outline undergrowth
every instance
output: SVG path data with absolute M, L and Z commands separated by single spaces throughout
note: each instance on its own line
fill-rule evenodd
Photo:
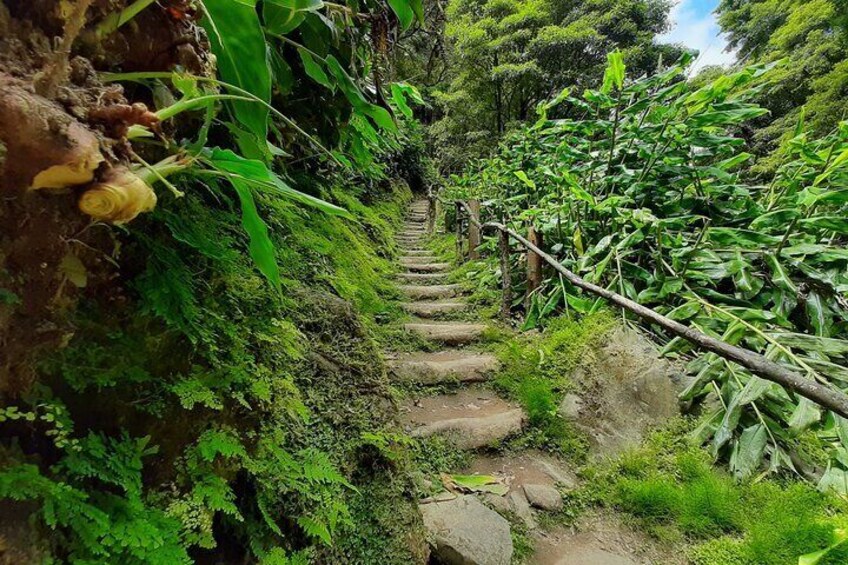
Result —
M 799 556 L 826 549 L 833 543 L 836 530 L 848 525 L 848 507 L 845 502 L 833 496 L 820 493 L 811 486 L 789 478 L 756 482 L 739 481 L 714 466 L 709 454 L 689 442 L 686 433 L 692 424 L 681 420 L 663 430 L 656 432 L 640 447 L 627 453 L 615 462 L 588 467 L 584 472 L 587 481 L 582 488 L 566 495 L 566 506 L 571 513 L 594 504 L 612 507 L 633 517 L 637 525 L 656 538 L 669 542 L 686 544 L 690 561 L 697 565 L 782 565 L 798 563 Z M 832 565 L 848 562 L 848 546 L 836 545 L 818 563 Z
M 539 447 L 565 455 L 574 460 L 583 460 L 587 450 L 586 442 L 573 425 L 557 414 L 559 406 L 565 393 L 579 385 L 570 380 L 571 373 L 593 348 L 599 346 L 608 332 L 615 326 L 615 319 L 606 311 L 588 315 L 577 321 L 564 317 L 551 319 L 541 333 L 520 334 L 496 347 L 501 367 L 493 382 L 494 386 L 508 397 L 521 403 L 528 416 L 530 426 L 512 447 Z
M 392 449 L 374 450 L 374 437 L 394 446 L 394 407 L 375 335 L 385 320 L 400 318 L 390 280 L 392 248 L 383 245 L 400 225 L 410 193 L 403 183 L 367 194 L 353 186 L 335 187 L 329 193 L 356 216 L 354 223 L 313 213 L 279 199 L 256 199 L 265 209 L 282 277 L 283 297 L 260 276 L 247 256 L 232 203 L 217 201 L 204 190 L 187 190 L 184 197 L 157 208 L 122 243 L 122 269 L 127 284 L 104 296 L 92 292 L 74 314 L 75 333 L 64 347 L 39 364 L 42 380 L 20 404 L 2 409 L 3 445 L 0 455 L 0 498 L 33 502 L 34 520 L 56 558 L 79 563 L 174 564 L 201 561 L 284 563 L 326 562 L 401 563 L 419 557 L 423 547 L 404 459 L 386 456 Z

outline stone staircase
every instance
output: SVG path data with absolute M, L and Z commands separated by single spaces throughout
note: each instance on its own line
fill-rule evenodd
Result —
M 386 355 L 393 379 L 410 391 L 401 411 L 401 423 L 412 437 L 444 436 L 459 450 L 466 450 L 473 455 L 467 469 L 451 469 L 450 473 L 488 475 L 501 480 L 506 492 L 444 492 L 418 502 L 436 563 L 448 565 L 511 565 L 514 552 L 512 530 L 519 523 L 536 551 L 525 563 L 532 565 L 640 565 L 658 563 L 679 564 L 674 559 L 651 552 L 654 545 L 611 516 L 590 514 L 572 527 L 541 528 L 540 514 L 556 512 L 564 506 L 561 493 L 579 484 L 571 467 L 551 455 L 534 450 L 499 454 L 491 448 L 520 433 L 527 423 L 522 408 L 498 396 L 486 383 L 500 369 L 497 359 L 482 344 L 487 324 L 467 321 L 472 316 L 461 285 L 449 283 L 451 265 L 440 260 L 426 248 L 426 201 L 414 201 L 398 241 L 403 251 L 397 282 L 406 299 L 402 306 L 411 318 L 403 327 L 432 345 L 423 351 Z M 635 337 L 628 333 L 607 355 L 610 375 L 617 371 L 637 377 L 621 380 L 618 394 L 627 400 L 609 411 L 620 418 L 609 421 L 612 429 L 628 427 L 621 422 L 652 421 L 641 412 L 626 410 L 627 406 L 643 406 L 668 395 L 658 394 L 655 384 L 668 381 L 652 349 L 633 354 L 638 347 L 626 340 Z M 580 404 L 576 396 L 564 400 L 560 410 L 568 420 L 580 420 Z M 604 437 L 602 429 L 589 431 L 596 439 Z M 676 395 L 664 404 L 676 407 Z
M 396 382 L 427 387 L 447 383 L 458 384 L 457 391 L 447 394 L 421 394 L 407 400 L 402 409 L 402 423 L 413 438 L 444 434 L 458 449 L 477 452 L 471 469 L 456 469 L 455 472 L 490 474 L 508 479 L 509 491 L 505 496 L 461 494 L 421 501 L 421 513 L 430 536 L 434 554 L 440 561 L 449 564 L 510 565 L 513 551 L 509 522 L 492 508 L 519 516 L 528 527 L 536 527 L 533 509 L 542 504 L 554 510 L 562 503 L 556 486 L 572 480 L 572 474 L 541 453 L 524 454 L 507 459 L 487 456 L 483 451 L 522 431 L 527 418 L 521 408 L 501 398 L 485 384 L 499 367 L 496 357 L 479 347 L 487 324 L 452 320 L 468 310 L 461 285 L 448 283 L 450 264 L 441 261 L 425 248 L 427 202 L 419 201 L 412 204 L 406 224 L 397 239 L 404 253 L 399 261 L 404 271 L 398 275 L 399 288 L 407 300 L 402 306 L 413 318 L 404 325 L 405 330 L 441 347 L 437 351 L 397 354 L 387 361 Z

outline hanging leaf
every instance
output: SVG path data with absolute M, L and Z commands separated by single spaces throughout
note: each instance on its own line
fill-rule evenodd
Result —
M 346 210 L 323 200 L 293 189 L 275 174 L 271 172 L 265 164 L 258 160 L 245 159 L 229 150 L 214 149 L 211 153 L 210 163 L 215 169 L 227 173 L 230 180 L 234 178 L 247 183 L 256 189 L 287 198 L 317 209 L 328 214 L 352 219 L 350 213 Z
M 309 51 L 304 48 L 298 47 L 297 51 L 307 75 L 316 82 L 334 92 L 335 90 L 335 84 L 329 79 L 324 70 L 315 60 Z
M 416 15 L 416 10 L 414 9 L 410 0 L 387 0 L 391 8 L 396 15 L 401 25 L 401 27 L 404 31 L 410 27 Z
M 247 91 L 266 103 L 270 103 L 272 81 L 266 42 L 256 9 L 256 0 L 203 0 L 204 15 L 200 22 L 206 31 L 209 38 L 211 48 L 217 59 L 218 70 L 222 80 Z M 269 109 L 261 104 L 247 101 L 230 101 L 229 105 L 239 123 L 255 137 L 255 146 L 262 147 L 266 146 L 269 118 Z
M 734 446 L 730 461 L 730 468 L 736 477 L 743 480 L 749 477 L 760 467 L 767 442 L 767 429 L 761 424 L 757 424 L 743 430 L 742 434 Z
M 272 34 L 287 35 L 296 29 L 304 20 L 307 13 L 319 10 L 324 6 L 323 0 L 263 0 L 263 16 L 266 29 Z

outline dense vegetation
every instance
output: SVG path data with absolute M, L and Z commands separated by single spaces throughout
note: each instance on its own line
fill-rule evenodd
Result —
M 612 52 L 602 87 L 572 98 L 568 90 L 538 108 L 538 121 L 513 133 L 497 155 L 455 181 L 450 194 L 486 199 L 488 213 L 522 230 L 531 224 L 544 235 L 546 245 L 577 274 L 732 343 L 739 344 L 799 369 L 808 376 L 837 386 L 845 380 L 845 296 L 848 257 L 845 253 L 848 131 L 845 127 L 821 139 L 809 139 L 801 122 L 783 164 L 767 187 L 746 185 L 738 170 L 751 156 L 730 129 L 766 112 L 750 101 L 750 83 L 769 70 L 756 66 L 720 78 L 699 88 L 678 79 L 685 67 L 679 64 L 650 77 L 626 83 L 622 57 Z M 713 354 L 694 357 L 690 369 L 697 376 L 682 397 L 691 398 L 720 393 L 722 402 L 711 411 L 698 433 L 711 440 L 714 455 L 726 452 L 738 477 L 751 476 L 766 455 L 772 470 L 795 467 L 785 448 L 810 438 L 809 429 L 817 430 L 816 441 L 834 441 L 833 461 L 822 481 L 837 483 L 844 472 L 840 459 L 843 418 L 823 413 L 809 400 L 795 398 Z M 552 276 L 532 297 L 525 324 L 527 328 L 564 308 L 586 313 L 598 308 L 598 299 L 581 295 L 560 277 Z M 677 338 L 666 345 L 667 353 L 688 355 L 689 345 Z M 548 118 L 564 104 L 576 118 Z
M 52 180 L 53 187 L 84 185 L 78 207 L 98 221 L 92 223 L 73 208 L 80 191 L 51 195 L 17 183 L 10 170 L 27 156 L 4 129 L 6 178 L 18 207 L 3 210 L 4 268 L 0 274 L 4 354 L 0 496 L 16 513 L 33 516 L 36 531 L 15 534 L 14 516 L 5 517 L 4 552 L 14 562 L 130 563 L 368 561 L 379 555 L 403 562 L 424 552 L 404 472 L 384 454 L 392 450 L 395 424 L 386 375 L 374 339 L 375 315 L 392 318 L 389 242 L 410 195 L 400 171 L 413 183 L 423 183 L 420 141 L 409 104 L 419 99 L 412 86 L 390 81 L 387 35 L 421 17 L 420 4 L 396 2 L 392 13 L 377 3 L 351 6 L 313 2 L 242 2 L 211 0 L 190 8 L 136 3 L 110 13 L 81 1 L 75 14 L 55 12 L 66 36 L 80 32 L 71 55 L 87 55 L 101 73 L 59 82 L 60 91 L 87 100 L 111 91 L 112 106 L 101 95 L 73 126 L 110 141 L 112 152 L 89 159 L 110 161 L 109 171 Z M 11 2 L 3 11 L 3 30 L 21 29 L 2 49 L 11 56 L 58 30 L 26 6 Z M 192 39 L 168 61 L 144 58 L 138 33 L 150 33 L 188 30 Z M 65 121 L 75 120 L 50 99 L 56 91 L 4 90 L 2 111 L 13 112 L 16 99 L 35 100 Z M 15 247 L 37 238 L 55 252 L 34 259 L 46 262 L 39 272 L 24 274 Z M 38 80 L 39 68 L 20 58 L 3 88 Z M 22 123 L 23 144 L 48 143 L 52 131 L 31 131 Z M 33 321 L 44 328 L 38 349 L 32 348 Z M 181 58 L 187 49 L 198 59 L 193 69 Z M 82 220 L 54 222 L 55 213 Z M 123 40 L 130 53 L 112 49 Z
M 0 559 L 13 563 L 424 563 L 429 553 L 416 508 L 417 473 L 437 478 L 466 457 L 439 440 L 413 441 L 397 427 L 397 388 L 388 379 L 380 350 L 421 348 L 398 328 L 392 240 L 412 194 L 442 188 L 441 197 L 483 200 L 484 218 L 540 233 L 545 248 L 576 274 L 704 332 L 749 349 L 830 387 L 848 391 L 848 27 L 845 8 L 834 1 L 721 0 L 717 15 L 741 61 L 737 67 L 687 75 L 693 52 L 654 39 L 669 26 L 666 0 L 386 0 L 206 0 L 195 2 L 4 1 L 0 9 L 0 495 Z M 567 522 L 589 507 L 623 511 L 658 540 L 686 544 L 693 564 L 740 564 L 845 563 L 848 421 L 721 358 L 653 329 L 664 353 L 688 367 L 687 417 L 615 463 L 589 465 L 557 520 Z M 524 408 L 529 426 L 502 451 L 531 447 L 585 464 L 587 439 L 556 412 L 578 364 L 612 327 L 634 321 L 547 271 L 542 285 L 526 296 L 520 254 L 513 254 L 514 328 L 492 329 L 489 342 L 502 364 L 492 388 Z M 463 264 L 453 279 L 470 286 L 476 315 L 495 316 L 501 275 L 490 239 L 482 260 Z M 453 260 L 450 236 L 432 241 L 434 250 Z

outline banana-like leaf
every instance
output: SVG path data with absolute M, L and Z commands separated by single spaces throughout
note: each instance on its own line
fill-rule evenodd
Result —
M 320 10 L 324 5 L 323 0 L 263 0 L 263 16 L 266 29 L 271 33 L 279 35 L 285 35 L 290 33 L 296 29 L 305 19 L 306 13 Z
M 208 34 L 211 48 L 217 59 L 218 68 L 222 80 L 249 92 L 265 103 L 270 103 L 272 81 L 266 41 L 256 10 L 256 0 L 203 0 L 204 15 L 200 22 Z M 236 119 L 255 139 L 255 146 L 265 151 L 269 122 L 269 109 L 261 104 L 247 101 L 228 102 Z
M 246 183 L 254 189 L 301 203 L 331 215 L 353 219 L 352 215 L 345 209 L 318 198 L 296 190 L 287 185 L 281 178 L 276 175 L 263 163 L 257 160 L 246 159 L 229 150 L 213 149 L 209 161 L 211 166 L 220 171 L 226 173 L 229 180 L 235 179 Z
M 763 424 L 756 424 L 745 429 L 740 436 L 739 440 L 735 443 L 730 460 L 730 469 L 738 479 L 747 479 L 761 466 L 768 438 L 767 430 Z

